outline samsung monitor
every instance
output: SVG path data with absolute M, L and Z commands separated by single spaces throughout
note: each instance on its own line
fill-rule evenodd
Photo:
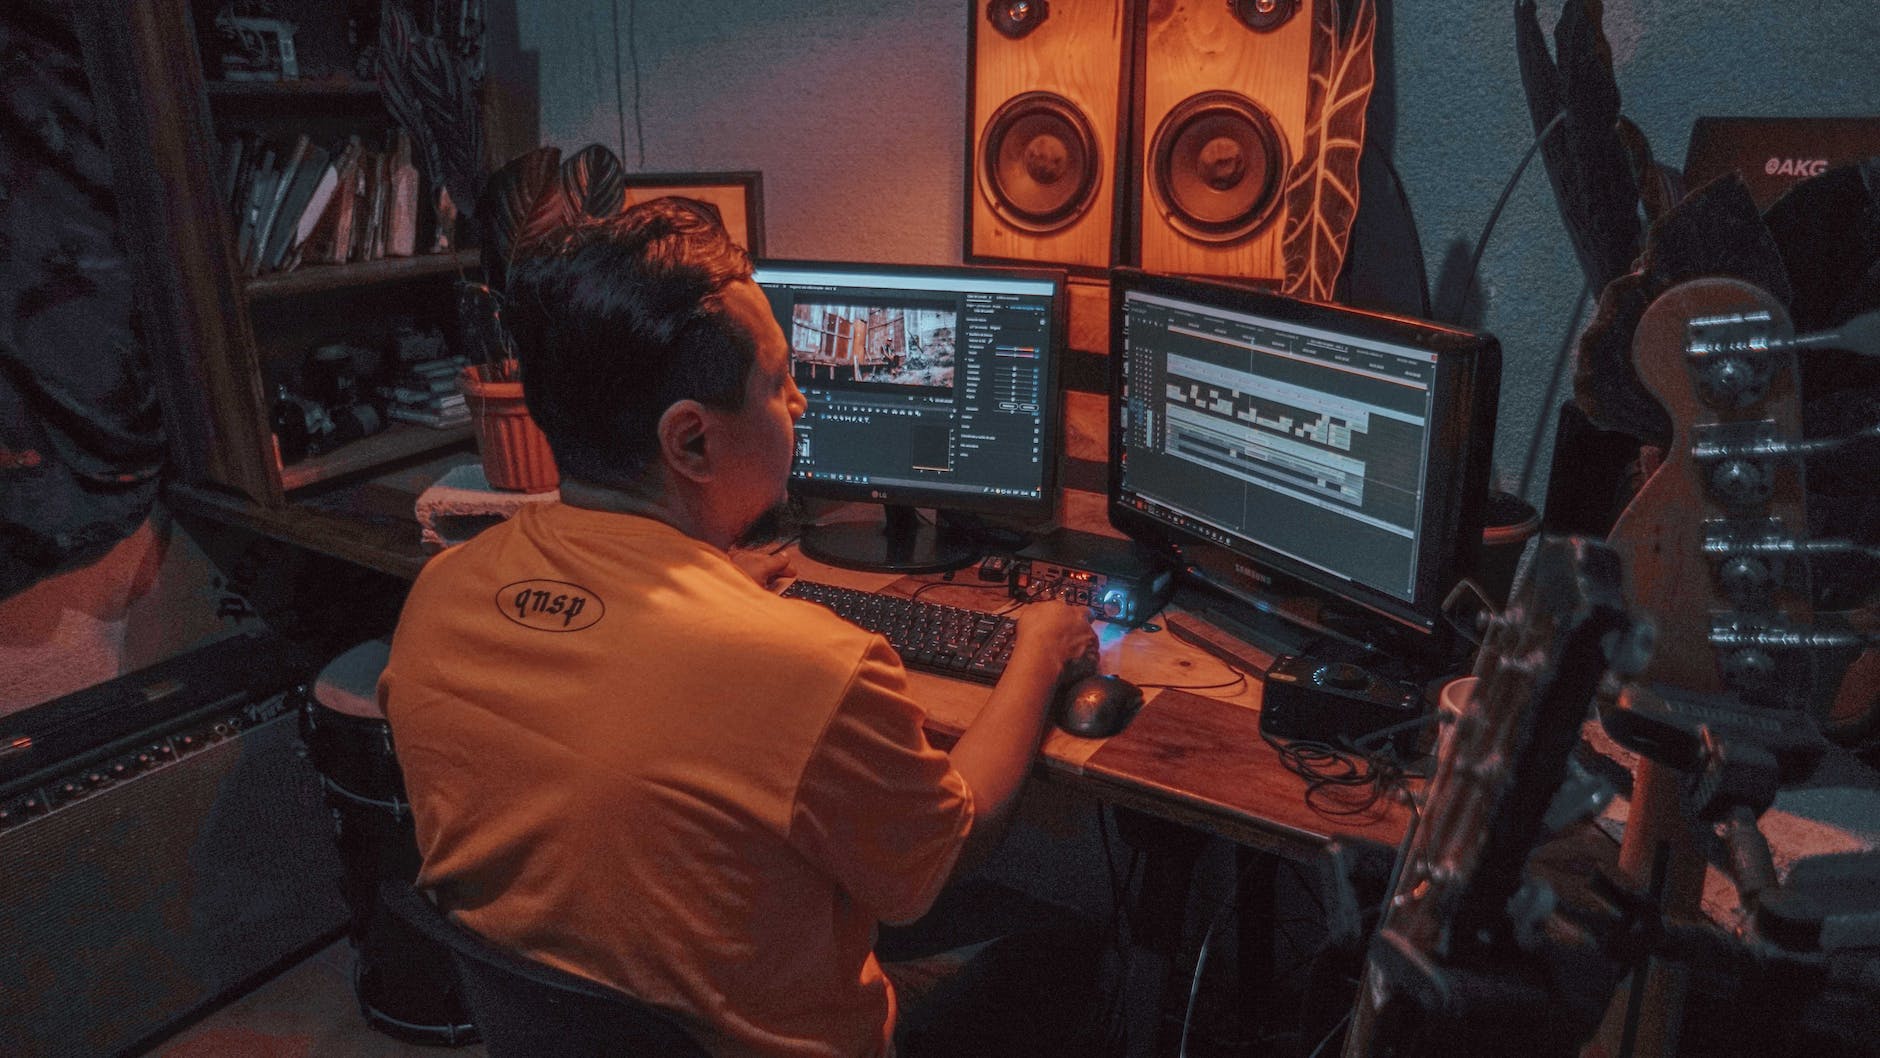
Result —
M 1469 569 L 1479 542 L 1499 383 L 1499 347 L 1490 336 L 1213 282 L 1119 270 L 1113 275 L 1109 511 L 1113 525 L 1175 561 L 1190 576 L 1264 613 L 1278 613 L 1313 633 L 1375 648 L 1443 651 L 1442 601 Z
M 767 260 L 758 263 L 755 276 L 790 343 L 793 373 L 809 405 L 798 426 L 791 490 L 800 496 L 876 503 L 885 507 L 882 520 L 811 526 L 802 535 L 801 549 L 813 559 L 850 568 L 920 572 L 957 568 L 975 560 L 980 549 L 968 534 L 952 531 L 962 515 L 992 516 L 1016 523 L 1047 522 L 1053 511 L 1057 453 L 1056 390 L 1065 326 L 1064 274 L 1040 269 L 862 264 Z M 937 511 L 933 523 L 917 515 L 922 507 Z

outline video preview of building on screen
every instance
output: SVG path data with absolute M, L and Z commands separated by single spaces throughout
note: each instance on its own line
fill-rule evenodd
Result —
M 819 381 L 876 383 L 952 389 L 958 316 L 955 310 L 924 305 L 876 305 L 798 303 L 794 307 L 792 335 L 793 368 L 800 385 Z

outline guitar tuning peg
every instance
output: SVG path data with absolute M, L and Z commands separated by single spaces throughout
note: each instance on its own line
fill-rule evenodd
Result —
M 1638 616 L 1632 618 L 1624 627 L 1608 632 L 1602 641 L 1602 647 L 1610 670 L 1622 678 L 1630 678 L 1644 671 L 1654 653 L 1656 641 L 1656 626 L 1648 617 Z
M 1471 578 L 1463 578 L 1446 595 L 1440 609 L 1445 620 L 1453 630 L 1475 647 L 1482 645 L 1494 623 L 1501 615 L 1480 585 Z

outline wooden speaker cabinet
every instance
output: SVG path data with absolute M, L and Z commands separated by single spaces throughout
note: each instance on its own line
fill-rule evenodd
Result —
M 1133 141 L 1140 147 L 1132 161 L 1135 232 L 1130 255 L 1144 270 L 1278 282 L 1286 278 L 1281 239 L 1286 225 L 1284 191 L 1291 168 L 1301 161 L 1306 132 L 1314 7 L 1330 0 L 1150 0 L 1143 23 L 1138 72 L 1140 99 Z
M 1105 269 L 1116 259 L 1119 237 L 1116 206 L 1123 136 L 1128 126 L 1129 43 L 1134 4 L 1110 0 L 977 0 L 970 5 L 972 64 L 969 101 L 967 259 L 1034 261 L 1093 271 Z

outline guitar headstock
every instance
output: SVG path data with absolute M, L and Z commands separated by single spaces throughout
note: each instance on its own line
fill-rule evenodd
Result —
M 1608 669 L 1607 649 L 1633 627 L 1625 607 L 1619 556 L 1604 543 L 1586 538 L 1546 537 L 1540 541 L 1526 578 L 1490 628 L 1476 666 L 1477 685 L 1459 714 L 1445 716 L 1424 817 L 1395 901 L 1406 921 L 1386 923 L 1422 950 L 1442 958 L 1457 939 L 1499 936 L 1508 899 L 1520 885 L 1527 857 L 1540 834 L 1543 818 L 1561 783 L 1599 680 Z
M 1792 629 L 1810 624 L 1812 609 L 1808 560 L 1797 548 L 1807 533 L 1803 461 L 1788 452 L 1802 439 L 1798 373 L 1790 340 L 1794 331 L 1782 304 L 1770 294 L 1740 280 L 1712 277 L 1680 284 L 1654 301 L 1641 320 L 1633 347 L 1638 374 L 1672 419 L 1673 434 L 1663 462 L 1623 512 L 1609 535 L 1630 576 L 1633 602 L 1656 622 L 1662 646 L 1641 679 L 1702 693 L 1733 693 L 1749 705 L 1800 708 L 1808 701 L 1812 675 L 1807 652 L 1794 647 Z

